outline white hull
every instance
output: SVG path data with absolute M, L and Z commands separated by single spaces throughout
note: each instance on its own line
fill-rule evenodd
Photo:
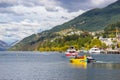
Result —
M 98 48 L 91 48 L 89 51 L 90 54 L 100 54 L 101 52 L 102 51 Z
M 88 52 L 91 54 L 100 54 L 102 52 Z

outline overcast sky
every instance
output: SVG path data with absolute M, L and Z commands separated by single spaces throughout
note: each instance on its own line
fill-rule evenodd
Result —
M 6 41 L 8 43 L 14 42 L 16 40 L 20 40 L 34 33 L 40 32 L 42 30 L 50 29 L 55 26 L 61 24 L 74 18 L 88 10 L 95 8 L 101 8 L 106 6 L 118 0 L 0 0 L 0 40 Z

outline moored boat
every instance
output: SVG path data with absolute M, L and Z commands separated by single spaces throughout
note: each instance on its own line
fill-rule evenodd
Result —
M 95 47 L 94 47 L 90 49 L 89 52 L 91 54 L 100 54 L 101 52 L 101 50 L 99 48 Z
M 66 51 L 65 56 L 70 57 L 76 57 L 74 56 L 78 55 L 78 53 L 74 47 L 71 47 Z

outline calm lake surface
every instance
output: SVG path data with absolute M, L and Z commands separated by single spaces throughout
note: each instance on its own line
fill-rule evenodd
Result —
M 112 55 L 114 54 L 109 54 L 91 55 L 98 61 L 94 63 L 90 63 L 86 65 L 74 65 L 70 63 L 69 62 L 69 58 L 66 58 L 63 53 L 53 52 L 0 52 L 0 80 L 120 80 L 120 55 L 118 54 Z

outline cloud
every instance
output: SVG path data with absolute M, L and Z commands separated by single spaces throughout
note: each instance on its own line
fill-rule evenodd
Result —
M 4 18 L 5 19 L 9 18 L 10 15 L 11 17 L 11 21 L 13 20 L 13 22 L 15 22 L 14 20 L 19 21 L 19 20 L 22 21 L 26 19 L 28 19 L 32 22 L 34 21 L 38 21 L 39 23 L 42 27 L 46 27 L 47 24 L 47 28 L 45 29 L 51 29 L 49 28 L 56 26 L 54 25 L 62 24 L 62 23 L 74 18 L 75 17 L 83 13 L 85 11 L 81 10 L 77 11 L 79 12 L 72 12 L 70 13 L 65 9 L 61 7 L 56 6 L 54 9 L 56 11 L 51 11 L 47 10 L 44 6 L 38 6 L 28 7 L 21 5 L 19 5 L 17 6 L 10 7 L 10 9 L 12 13 L 10 14 L 5 14 L 7 15 L 3 14 L 5 15 Z M 2 13 L 1 16 L 2 18 Z M 13 15 L 16 14 L 18 15 Z M 12 14 L 13 13 L 15 14 Z
M 82 10 L 87 10 L 95 8 L 101 8 L 106 6 L 118 0 L 58 0 L 60 4 L 60 6 L 65 8 L 69 10 L 68 11 L 72 12 L 77 11 L 81 9 Z
M 23 21 L 19 23 L 14 22 L 10 23 L 0 24 L 0 31 L 1 35 L 0 36 L 0 40 L 2 40 L 8 42 L 7 40 L 20 40 L 24 38 L 25 37 L 29 36 L 29 35 L 37 33 L 36 31 L 40 29 L 39 25 L 40 26 L 37 22 L 32 22 L 32 23 L 28 21 L 30 20 L 24 20 L 26 21 Z
M 0 29 L 0 33 L 3 33 L 0 36 L 0 40 L 3 40 L 7 42 L 9 41 L 11 43 L 13 41 L 19 40 L 23 39 L 23 38 L 35 33 L 38 33 L 38 31 L 42 31 L 45 30 L 50 29 L 55 26 L 63 23 L 74 18 L 75 17 L 84 12 L 84 11 L 81 10 L 77 12 L 74 12 L 70 13 L 66 11 L 68 10 L 64 10 L 64 9 L 60 7 L 56 7 L 56 12 L 47 11 L 43 6 L 34 7 L 28 8 L 30 7 L 20 6 L 22 5 L 18 6 L 11 7 L 11 9 L 13 12 L 14 13 L 19 15 L 20 16 L 15 15 L 12 15 L 11 13 L 11 22 L 8 21 L 10 21 L 9 17 L 10 19 L 9 15 L 6 14 L 6 16 L 4 13 L 4 17 L 2 21 L 1 20 Z M 19 20 L 18 22 L 14 21 L 14 17 L 16 20 L 20 17 L 20 18 L 22 17 L 23 21 L 22 19 L 19 23 Z M 6 22 L 2 22 L 4 19 L 4 21 L 9 20 Z M 19 12 L 17 12 L 17 9 L 19 9 Z M 2 17 L 3 17 L 2 13 L 1 16 Z
M 40 6 L 44 6 L 47 10 L 54 11 L 56 6 L 62 7 L 62 8 L 66 9 L 71 12 L 72 10 L 72 12 L 82 10 L 87 10 L 97 7 L 99 8 L 104 7 L 109 4 L 113 3 L 114 2 L 118 0 L 96 0 L 98 1 L 92 0 L 0 0 L 0 7 L 5 7 L 3 8 L 8 7 L 19 5 L 28 6 L 26 7 Z
M 7 7 L 12 6 L 17 4 L 17 0 L 0 0 L 0 7 Z
M 91 0 L 91 4 L 93 4 L 93 7 L 100 7 L 101 8 L 107 6 L 107 5 L 112 3 L 118 0 L 100 0 L 94 1 L 96 0 Z

